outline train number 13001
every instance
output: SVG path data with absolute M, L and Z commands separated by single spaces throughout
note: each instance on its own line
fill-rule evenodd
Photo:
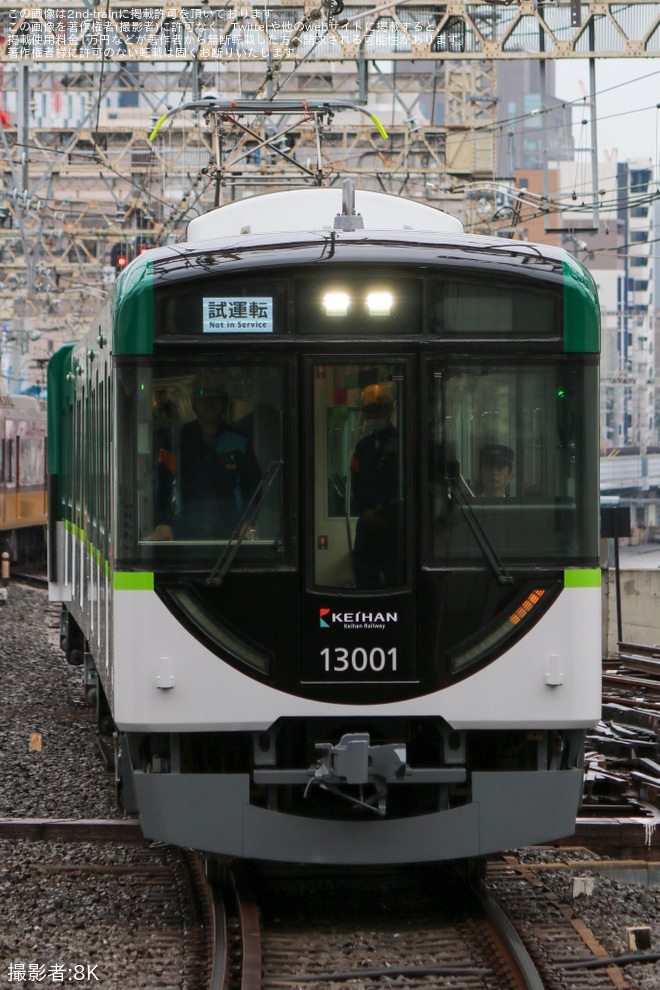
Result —
M 345 672 L 360 673 L 393 673 L 397 671 L 397 648 L 384 649 L 380 647 L 374 647 L 370 649 L 357 647 L 350 650 L 340 647 L 322 649 L 321 653 L 324 663 L 324 669 L 326 673 L 341 673 Z

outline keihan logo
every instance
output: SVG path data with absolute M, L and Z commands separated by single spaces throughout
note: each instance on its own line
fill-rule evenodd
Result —
M 339 627 L 344 630 L 365 630 L 369 629 L 380 630 L 384 629 L 389 625 L 398 623 L 398 612 L 367 612 L 359 610 L 352 612 L 336 612 L 327 607 L 320 607 L 319 612 L 320 628 L 327 629 Z

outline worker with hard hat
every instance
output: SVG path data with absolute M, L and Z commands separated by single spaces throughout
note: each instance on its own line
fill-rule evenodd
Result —
M 357 588 L 374 588 L 391 587 L 402 583 L 398 542 L 400 501 L 399 496 L 399 451 L 398 432 L 393 423 L 394 405 L 391 386 L 379 382 L 365 387 L 361 394 L 362 403 L 363 435 L 354 450 L 350 463 L 351 477 L 352 508 L 357 517 L 356 531 L 353 549 L 353 566 Z

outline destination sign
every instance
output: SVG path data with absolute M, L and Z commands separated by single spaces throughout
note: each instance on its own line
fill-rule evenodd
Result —
M 273 333 L 273 297 L 204 297 L 203 302 L 203 333 Z

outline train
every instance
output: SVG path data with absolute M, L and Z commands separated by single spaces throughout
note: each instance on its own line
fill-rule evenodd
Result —
M 47 407 L 44 399 L 27 395 L 0 394 L 0 549 L 8 554 L 11 562 L 44 564 L 46 559 L 47 491 Z
M 146 837 L 224 857 L 306 864 L 376 864 L 456 860 L 479 864 L 487 854 L 572 834 L 582 791 L 585 734 L 600 718 L 601 624 L 598 471 L 599 308 L 595 283 L 576 258 L 559 248 L 465 232 L 460 220 L 425 203 L 359 188 L 347 179 L 341 188 L 297 188 L 234 200 L 190 221 L 185 241 L 148 250 L 128 265 L 87 336 L 58 350 L 49 363 L 49 597 L 62 605 L 61 646 L 69 661 L 82 664 L 85 687 L 96 704 L 99 728 L 115 738 L 117 791 L 125 812 L 138 815 Z

